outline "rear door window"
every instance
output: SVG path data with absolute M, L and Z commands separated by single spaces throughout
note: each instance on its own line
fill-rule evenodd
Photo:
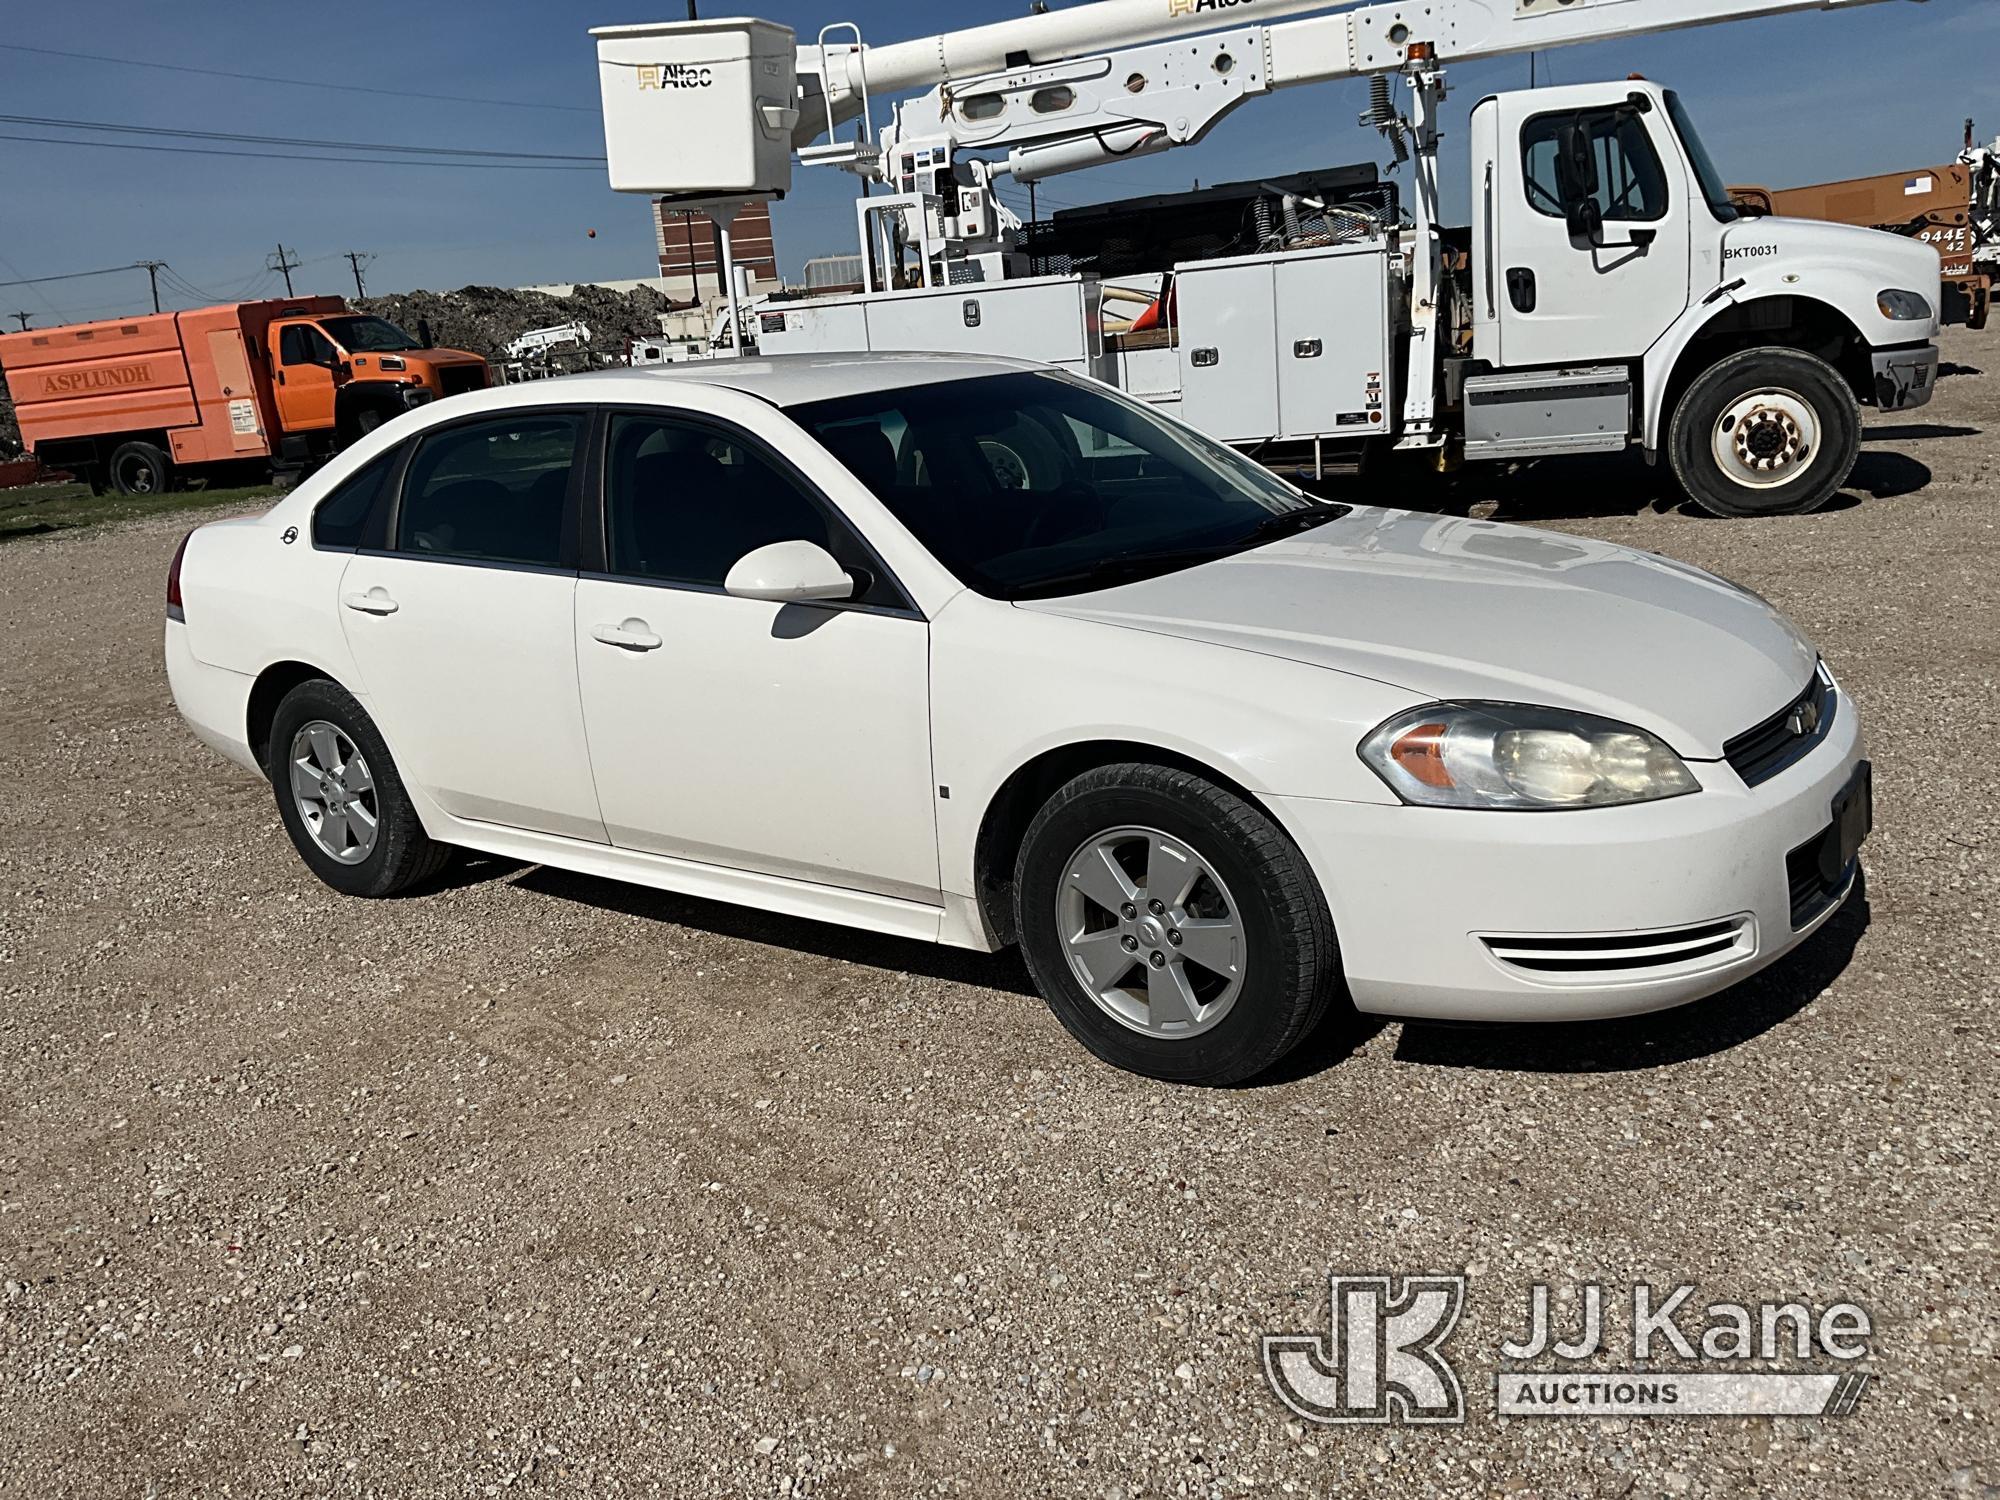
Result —
M 419 556 L 547 567 L 574 567 L 572 473 L 583 417 L 561 412 L 513 415 L 441 429 L 421 439 L 404 483 L 394 545 L 398 551 Z

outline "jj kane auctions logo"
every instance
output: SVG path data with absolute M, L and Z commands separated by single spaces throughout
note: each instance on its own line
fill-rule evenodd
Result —
M 1533 1285 L 1524 1312 L 1522 1336 L 1502 1342 L 1494 1378 L 1496 1416 L 1845 1416 L 1856 1408 L 1872 1375 L 1856 1369 L 1702 1369 L 1710 1363 L 1835 1361 L 1849 1366 L 1869 1355 L 1872 1324 L 1867 1311 L 1850 1302 L 1833 1303 L 1817 1313 L 1801 1301 L 1693 1304 L 1695 1285 L 1681 1284 L 1663 1296 L 1644 1282 L 1630 1288 L 1630 1318 L 1620 1331 L 1608 1328 L 1604 1287 L 1592 1282 L 1579 1288 L 1574 1338 L 1556 1329 L 1548 1285 Z M 1464 1309 L 1468 1282 L 1464 1275 L 1334 1275 L 1329 1280 L 1329 1330 L 1265 1335 L 1260 1340 L 1263 1365 L 1272 1390 L 1290 1411 L 1313 1423 L 1459 1424 L 1465 1420 L 1466 1402 L 1458 1373 L 1444 1351 Z M 1693 1369 L 1657 1369 L 1656 1358 L 1694 1365 Z

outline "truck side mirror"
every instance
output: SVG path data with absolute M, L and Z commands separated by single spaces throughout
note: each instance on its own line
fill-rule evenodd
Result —
M 1571 122 L 1561 128 L 1557 136 L 1556 169 L 1558 188 L 1568 231 L 1572 238 L 1596 245 L 1602 243 L 1602 211 L 1595 198 L 1599 185 L 1595 155 L 1589 134 L 1580 122 Z

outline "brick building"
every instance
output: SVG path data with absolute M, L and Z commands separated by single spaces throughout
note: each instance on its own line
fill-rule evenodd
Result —
M 706 292 L 721 290 L 719 242 L 714 224 L 705 214 L 671 207 L 661 200 L 654 200 L 654 215 L 660 276 L 670 278 L 692 278 Z M 732 228 L 734 261 L 759 280 L 775 281 L 779 279 L 768 203 L 754 202 L 741 209 Z

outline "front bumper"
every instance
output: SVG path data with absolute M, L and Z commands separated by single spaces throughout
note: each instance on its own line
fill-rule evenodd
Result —
M 1921 407 L 1930 401 L 1934 392 L 1940 361 L 1940 352 L 1934 343 L 1875 350 L 1871 355 L 1876 404 L 1882 411 L 1899 411 Z
M 1704 791 L 1662 803 L 1571 812 L 1488 812 L 1274 797 L 1274 809 L 1310 862 L 1329 900 L 1353 1003 L 1363 1012 L 1401 1017 L 1481 1021 L 1563 1021 L 1637 1014 L 1685 1003 L 1726 988 L 1790 951 L 1838 911 L 1854 884 L 1851 869 L 1795 923 L 1789 856 L 1824 834 L 1832 819 L 1833 798 L 1854 778 L 1864 747 L 1853 703 L 1842 693 L 1825 737 L 1808 755 L 1753 789 L 1725 763 L 1690 763 Z

